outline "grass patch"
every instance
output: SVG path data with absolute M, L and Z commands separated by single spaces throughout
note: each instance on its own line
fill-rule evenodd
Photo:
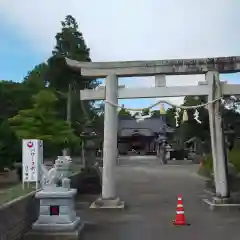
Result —
M 21 196 L 27 195 L 29 193 L 35 190 L 35 183 L 33 184 L 31 183 L 28 188 L 27 184 L 26 182 L 24 190 L 22 187 L 22 183 L 11 186 L 12 187 L 6 188 L 0 189 L 0 205 L 1 205 L 8 202 L 13 200 Z
M 228 158 L 229 156 L 229 161 L 232 163 L 235 168 L 237 172 L 240 172 L 240 150 L 234 149 L 236 150 L 233 150 L 230 152 Z
M 230 164 L 228 164 L 228 182 L 231 192 L 238 191 L 239 191 L 240 187 L 240 180 L 238 177 L 238 173 L 240 173 L 240 150 L 235 148 L 228 154 L 228 160 Z M 211 154 L 210 154 L 206 156 L 203 167 L 200 167 L 197 174 L 207 177 L 209 180 L 207 185 L 212 186 L 207 188 L 214 188 L 214 179 L 212 174 L 213 172 L 213 163 Z

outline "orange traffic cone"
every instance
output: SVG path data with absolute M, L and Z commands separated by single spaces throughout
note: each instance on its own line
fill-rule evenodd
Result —
M 183 204 L 182 197 L 180 194 L 178 197 L 176 212 L 176 218 L 173 222 L 174 225 L 179 226 L 190 225 L 186 223 L 185 217 Z

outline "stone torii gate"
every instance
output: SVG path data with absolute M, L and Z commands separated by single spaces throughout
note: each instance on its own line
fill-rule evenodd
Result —
M 103 158 L 102 189 L 102 196 L 91 207 L 112 208 L 120 208 L 124 207 L 124 203 L 116 196 L 115 177 L 115 170 L 117 147 L 118 114 L 117 109 L 114 105 L 118 104 L 118 99 L 147 98 L 172 97 L 185 96 L 208 96 L 209 102 L 220 98 L 225 95 L 236 95 L 240 94 L 240 85 L 222 83 L 219 79 L 219 73 L 231 73 L 240 72 L 240 57 L 219 57 L 221 58 L 193 59 L 177 59 L 169 60 L 147 61 L 106 62 L 80 62 L 66 58 L 66 64 L 72 69 L 79 71 L 79 74 L 86 77 L 105 78 L 105 87 L 93 89 L 86 89 L 81 91 L 81 100 L 105 100 L 104 135 Z M 216 198 L 219 203 L 223 202 L 230 197 L 227 180 L 227 161 L 225 152 L 224 139 L 222 127 L 222 120 L 220 110 L 220 100 L 208 105 L 210 126 L 215 185 L 216 187 Z M 190 74 L 205 74 L 205 81 L 196 86 L 180 86 L 166 87 L 165 75 L 187 75 Z M 155 76 L 155 87 L 151 88 L 132 88 L 128 89 L 118 85 L 118 77 L 132 77 L 135 76 Z

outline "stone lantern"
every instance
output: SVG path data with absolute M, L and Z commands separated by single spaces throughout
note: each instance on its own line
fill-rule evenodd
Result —
M 84 162 L 85 167 L 92 166 L 95 164 L 96 160 L 96 151 L 97 147 L 95 143 L 94 139 L 96 139 L 97 135 L 93 130 L 91 125 L 88 125 L 85 130 L 80 136 L 83 140 L 82 151 L 83 164 Z M 87 161 L 84 160 L 86 159 Z

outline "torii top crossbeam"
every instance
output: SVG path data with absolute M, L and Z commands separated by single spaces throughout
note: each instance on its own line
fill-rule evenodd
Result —
M 101 78 L 113 73 L 119 77 L 144 76 L 152 76 L 160 74 L 169 75 L 176 75 L 199 74 L 204 74 L 207 72 L 212 70 L 217 71 L 220 73 L 231 73 L 240 72 L 240 56 L 233 56 L 231 57 L 203 58 L 195 59 L 173 59 L 167 60 L 145 61 L 132 61 L 110 62 L 80 62 L 66 58 L 66 62 L 69 67 L 76 70 L 80 72 L 82 76 L 88 76 Z

